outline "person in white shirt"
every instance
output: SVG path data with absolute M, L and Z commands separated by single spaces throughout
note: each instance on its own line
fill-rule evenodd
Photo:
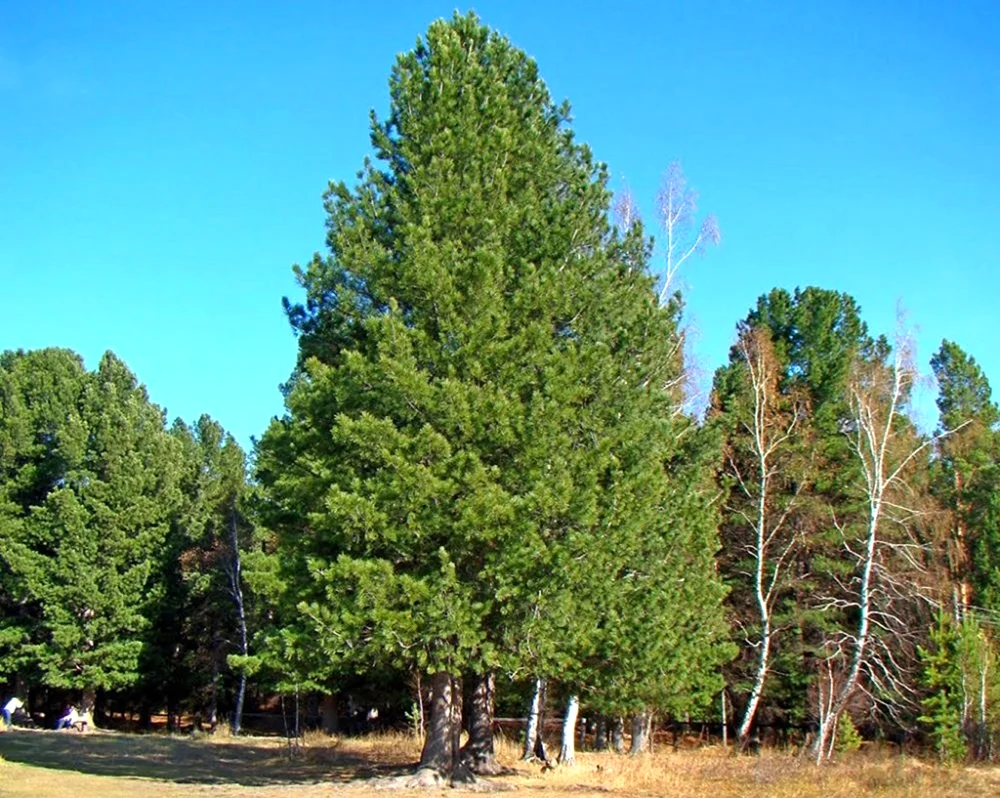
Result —
M 15 712 L 24 706 L 24 701 L 15 696 L 8 700 L 2 709 L 2 714 L 4 725 L 9 728 L 12 723 L 12 717 Z

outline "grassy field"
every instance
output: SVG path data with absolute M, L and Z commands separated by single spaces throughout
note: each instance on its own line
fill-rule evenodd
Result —
M 263 798 L 316 798 L 330 795 L 331 788 L 363 798 L 383 794 L 391 776 L 406 774 L 420 751 L 413 740 L 399 735 L 353 739 L 310 736 L 296 752 L 290 752 L 284 740 L 272 738 L 186 738 L 161 735 L 139 736 L 97 731 L 86 734 L 17 730 L 0 734 L 0 797 L 17 798 L 45 796 L 212 797 L 247 795 Z M 606 753 L 580 753 L 576 767 L 544 772 L 537 766 L 519 763 L 513 745 L 501 745 L 501 761 L 512 770 L 508 775 L 457 790 L 434 790 L 451 794 L 497 790 L 541 798 L 583 798 L 590 795 L 777 798 L 855 798 L 862 796 L 960 798 L 1000 795 L 1000 767 L 940 767 L 915 759 L 885 754 L 857 753 L 820 769 L 788 753 L 766 752 L 758 757 L 734 757 L 717 748 L 678 752 L 666 751 L 634 759 Z

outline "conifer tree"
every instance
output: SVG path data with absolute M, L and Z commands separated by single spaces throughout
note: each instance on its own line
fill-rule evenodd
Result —
M 272 424 L 259 445 L 258 474 L 267 492 L 263 518 L 277 536 L 282 581 L 304 631 L 334 670 L 338 665 L 416 667 L 430 673 L 431 713 L 421 771 L 449 775 L 458 761 L 462 680 L 482 679 L 498 668 L 546 674 L 579 657 L 596 607 L 579 599 L 606 580 L 617 580 L 615 611 L 653 612 L 646 644 L 670 633 L 671 621 L 700 612 L 711 645 L 721 593 L 711 566 L 714 527 L 680 520 L 693 509 L 688 493 L 670 484 L 669 458 L 678 448 L 671 390 L 677 370 L 675 314 L 657 301 L 640 226 L 620 236 L 609 225 L 605 170 L 573 139 L 567 106 L 553 104 L 532 60 L 469 15 L 434 23 L 413 51 L 398 58 L 390 80 L 390 113 L 384 122 L 372 115 L 371 138 L 378 162 L 366 162 L 355 188 L 333 184 L 326 195 L 329 257 L 316 256 L 298 275 L 307 300 L 286 307 L 300 341 L 299 364 L 286 390 L 287 414 Z M 686 569 L 701 590 L 652 596 L 629 608 L 624 585 L 665 569 Z M 719 655 L 693 656 L 687 683 L 708 682 Z M 474 765 L 489 763 L 491 740 L 470 753 Z M 673 570 L 652 582 L 660 587 L 684 578 Z M 672 541 L 680 551 L 661 563 Z M 675 525 L 689 531 L 671 538 Z
M 943 341 L 931 363 L 939 388 L 938 405 L 941 430 L 951 429 L 956 431 L 941 441 L 935 492 L 952 515 L 951 569 L 956 588 L 955 604 L 958 615 L 966 614 L 973 605 L 990 614 L 1000 612 L 1000 469 L 1000 435 L 997 431 L 1000 413 L 992 397 L 989 382 L 976 361 L 953 342 Z
M 257 545 L 255 530 L 247 511 L 248 491 L 244 451 L 218 423 L 205 414 L 192 426 L 176 420 L 169 434 L 182 451 L 179 484 L 181 499 L 151 587 L 151 623 L 143 659 L 143 681 L 137 693 L 146 707 L 159 699 L 167 706 L 168 727 L 173 728 L 178 713 L 186 708 L 216 726 L 224 685 L 234 681 L 234 729 L 238 731 L 241 701 L 239 697 L 245 689 L 245 674 L 231 679 L 227 655 L 248 656 L 248 625 L 241 557 Z
M 81 691 L 86 709 L 92 709 L 96 690 L 120 688 L 136 682 L 146 620 L 149 581 L 179 499 L 177 450 L 165 431 L 162 411 L 151 402 L 126 365 L 109 352 L 94 373 L 86 373 L 78 357 L 61 349 L 4 355 L 5 401 L 24 412 L 3 417 L 4 436 L 22 444 L 6 457 L 3 485 L 7 508 L 1 545 L 6 598 L 21 608 L 3 634 L 16 657 L 44 684 Z M 11 628 L 18 629 L 16 640 L 10 640 Z

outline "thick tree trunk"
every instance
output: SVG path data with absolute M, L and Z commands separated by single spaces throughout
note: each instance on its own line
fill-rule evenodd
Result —
M 82 713 L 89 713 L 93 717 L 96 705 L 96 689 L 92 688 L 85 688 L 82 692 L 80 711 Z
M 167 730 L 172 733 L 178 731 L 179 721 L 179 712 L 178 703 L 176 697 L 168 694 L 166 711 L 167 717 Z
M 603 751 L 607 749 L 608 745 L 608 726 L 606 717 L 602 715 L 596 719 L 594 738 L 594 749 L 598 751 Z
M 612 747 L 615 752 L 620 754 L 624 752 L 624 718 L 617 716 L 612 720 L 611 731 Z
M 538 744 L 542 737 L 541 726 L 542 714 L 544 706 L 546 682 L 544 678 L 538 678 L 535 683 L 535 687 L 526 724 L 525 744 L 522 759 L 527 762 L 535 759 L 537 755 Z
M 338 729 L 337 702 L 336 696 L 332 694 L 323 695 L 320 712 L 323 732 L 329 735 L 333 735 L 337 733 Z
M 430 717 L 417 774 L 411 783 L 415 786 L 434 786 L 444 780 L 453 780 L 458 772 L 462 705 L 461 682 L 448 673 L 439 672 L 432 676 L 430 682 Z
M 629 754 L 634 756 L 646 751 L 648 747 L 648 717 L 647 713 L 641 713 L 634 716 L 631 721 L 631 742 Z
M 102 689 L 96 692 L 94 707 L 89 722 L 92 728 L 107 725 L 109 717 L 108 707 L 109 703 L 106 691 Z
M 495 691 L 495 678 L 493 673 L 482 675 L 475 674 L 465 679 L 468 690 L 466 697 L 466 722 L 469 736 L 460 753 L 462 763 L 473 772 L 480 775 L 497 775 L 503 770 L 496 760 L 493 731 Z
M 577 695 L 572 695 L 568 700 L 562 727 L 562 741 L 559 759 L 560 764 L 567 765 L 575 765 L 575 747 L 576 727 L 579 709 L 579 703 Z

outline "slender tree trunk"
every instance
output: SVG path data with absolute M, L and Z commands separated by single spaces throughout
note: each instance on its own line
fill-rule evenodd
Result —
M 526 724 L 525 744 L 522 759 L 528 761 L 535 759 L 537 744 L 541 736 L 541 722 L 545 699 L 546 682 L 545 678 L 537 678 Z
M 612 747 L 615 752 L 620 754 L 624 753 L 624 719 L 620 716 L 616 716 L 612 722 L 611 731 Z
M 861 582 L 858 598 L 858 625 L 848 672 L 832 700 L 826 713 L 820 720 L 819 728 L 813 749 L 817 765 L 824 757 L 828 757 L 833 735 L 840 715 L 855 689 L 867 649 L 870 634 L 871 598 L 871 584 L 877 541 L 878 528 L 881 512 L 881 496 L 876 500 L 872 500 L 871 505 Z
M 767 498 L 770 472 L 767 447 L 764 443 L 764 424 L 758 420 L 755 424 L 760 484 L 757 510 L 756 533 L 755 595 L 761 626 L 761 634 L 758 644 L 758 660 L 754 680 L 737 734 L 740 751 L 745 750 L 770 666 L 770 654 L 772 638 L 769 595 L 765 588 L 764 566 L 767 555 Z M 759 410 L 757 414 L 758 419 L 763 415 Z
M 431 676 L 430 683 L 430 716 L 417 774 L 412 783 L 416 786 L 440 784 L 441 780 L 453 778 L 459 761 L 459 746 L 462 727 L 461 720 L 462 699 L 460 682 L 449 673 L 439 672 Z
M 219 647 L 217 639 L 213 648 L 212 669 L 212 676 L 209 701 L 209 716 L 210 726 L 213 731 L 215 730 L 218 722 L 218 685 L 220 677 L 219 658 Z
M 579 709 L 579 701 L 577 695 L 571 695 L 568 700 L 562 727 L 562 740 L 559 758 L 560 765 L 575 765 L 575 746 L 576 728 Z
M 417 734 L 420 739 L 424 739 L 426 732 L 426 714 L 424 700 L 424 691 L 422 681 L 421 672 L 418 670 L 415 677 L 415 687 L 417 698 L 418 722 Z
M 236 704 L 233 712 L 232 733 L 237 736 L 242 728 L 242 722 L 246 685 L 246 674 L 241 672 L 237 689 Z
M 793 411 L 786 425 L 778 409 L 774 407 L 777 366 L 769 334 L 759 329 L 754 329 L 741 336 L 738 347 L 748 368 L 754 396 L 752 427 L 747 427 L 752 435 L 752 452 L 756 461 L 758 485 L 756 498 L 741 478 L 739 482 L 747 498 L 755 498 L 755 515 L 750 525 L 754 533 L 753 555 L 755 559 L 754 576 L 754 596 L 760 624 L 760 637 L 754 644 L 757 650 L 757 663 L 750 692 L 737 731 L 739 750 L 745 751 L 771 665 L 771 655 L 773 633 L 771 611 L 784 560 L 794 542 L 794 536 L 782 552 L 774 552 L 775 539 L 784 524 L 792 503 L 772 521 L 769 511 L 772 481 L 776 469 L 773 458 L 791 437 L 799 419 L 798 410 Z
M 629 754 L 633 756 L 645 752 L 648 746 L 647 729 L 647 713 L 643 712 L 632 717 L 631 724 L 631 741 Z
M 167 728 L 169 732 L 174 732 L 178 731 L 179 721 L 179 711 L 177 698 L 172 693 L 167 696 Z
M 98 725 L 103 726 L 107 724 L 109 718 L 108 707 L 109 703 L 106 690 L 102 690 L 96 691 L 94 698 L 94 705 L 89 720 L 90 727 L 95 729 Z
M 503 770 L 497 762 L 495 754 L 493 728 L 495 695 L 495 675 L 490 673 L 483 675 L 473 675 L 467 678 L 468 692 L 466 698 L 466 722 L 469 735 L 468 740 L 461 750 L 461 761 L 473 772 L 480 775 L 496 775 Z
M 230 522 L 230 532 L 231 564 L 229 569 L 230 591 L 234 602 L 237 618 L 239 641 L 239 654 L 245 657 L 248 653 L 248 637 L 245 608 L 241 580 L 241 560 L 239 544 L 236 507 L 235 503 L 231 509 Z M 241 729 L 247 677 L 244 668 L 241 668 L 239 678 L 235 705 L 232 721 L 232 731 L 234 735 L 238 735 Z
M 873 606 L 874 576 L 883 511 L 887 505 L 898 509 L 890 492 L 895 484 L 903 479 L 903 472 L 923 450 L 954 430 L 944 432 L 932 439 L 926 439 L 907 448 L 907 453 L 899 454 L 896 419 L 916 377 L 911 340 L 901 333 L 897 338 L 892 365 L 885 371 L 878 365 L 866 371 L 859 370 L 850 382 L 849 399 L 852 413 L 853 431 L 848 440 L 861 465 L 868 507 L 867 528 L 863 551 L 859 556 L 861 568 L 858 591 L 851 599 L 857 611 L 857 625 L 851 639 L 850 655 L 845 676 L 830 701 L 828 712 L 820 718 L 819 730 L 812 751 L 818 764 L 829 753 L 839 717 L 857 686 L 862 667 L 867 657 L 872 631 L 872 614 L 879 609 Z M 880 624 L 884 626 L 886 619 L 884 612 Z
M 753 684 L 737 734 L 739 750 L 744 752 L 750 738 L 750 734 L 770 666 L 771 631 L 770 618 L 765 605 L 762 600 L 760 603 L 762 623 L 761 637 L 758 650 L 758 662 Z
M 721 708 L 721 721 L 722 719 L 721 732 L 723 749 L 728 751 L 728 713 L 726 691 L 724 688 L 720 694 Z
M 981 675 L 979 717 L 981 758 L 987 758 L 989 755 L 990 736 L 987 724 L 987 673 L 988 663 L 984 662 L 982 666 Z

